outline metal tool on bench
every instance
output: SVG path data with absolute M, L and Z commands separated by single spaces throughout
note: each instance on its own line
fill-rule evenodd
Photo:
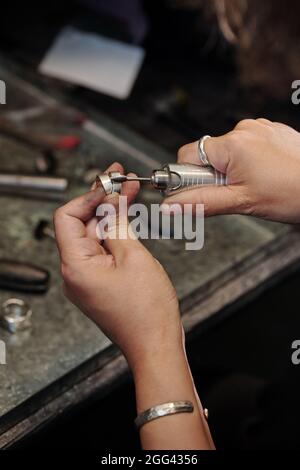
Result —
M 81 126 L 86 119 L 86 115 L 80 111 L 74 108 L 64 105 L 60 104 L 56 104 L 50 105 L 43 104 L 20 109 L 11 110 L 3 113 L 3 117 L 15 124 L 23 124 L 30 120 L 45 118 L 49 117 L 53 119 L 56 124 L 71 125 Z
M 51 226 L 49 221 L 45 219 L 41 219 L 37 224 L 34 230 L 34 236 L 37 240 L 41 240 L 46 238 L 50 238 L 54 242 L 56 238 L 54 229 Z
M 31 325 L 31 321 L 32 311 L 30 307 L 24 300 L 17 298 L 9 298 L 2 304 L 2 308 L 0 312 L 0 324 L 8 331 L 13 334 L 23 330 L 28 329 Z
M 77 135 L 58 135 L 46 133 L 30 128 L 25 128 L 2 116 L 0 118 L 0 133 L 9 137 L 12 137 L 17 140 L 38 149 L 59 150 L 72 150 L 78 147 L 81 141 Z
M 8 259 L 0 259 L 0 289 L 19 291 L 27 293 L 44 293 L 47 291 L 49 284 L 50 276 L 49 272 L 39 267 L 29 263 L 25 263 Z
M 0 173 L 0 193 L 16 196 L 21 196 L 53 200 L 61 200 L 64 195 L 68 187 L 68 181 L 66 178 L 50 176 L 17 174 Z
M 0 189 L 7 187 L 21 189 L 58 191 L 66 191 L 68 184 L 68 179 L 64 178 L 49 176 L 30 175 L 16 174 L 4 173 L 0 173 Z
M 210 166 L 201 166 L 190 164 L 166 164 L 160 169 L 154 170 L 150 177 L 136 177 L 123 175 L 118 172 L 112 172 L 108 174 L 98 175 L 96 181 L 98 186 L 102 186 L 106 194 L 110 194 L 113 192 L 120 192 L 123 182 L 130 181 L 138 181 L 149 184 L 155 189 L 160 191 L 165 195 L 169 195 L 183 190 L 192 189 L 200 186 L 215 185 L 226 185 L 227 181 L 226 176 Z

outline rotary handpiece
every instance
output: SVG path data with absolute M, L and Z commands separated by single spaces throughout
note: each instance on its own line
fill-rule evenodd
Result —
M 138 181 L 151 184 L 153 188 L 160 191 L 165 195 L 169 195 L 181 191 L 209 185 L 226 185 L 227 181 L 226 176 L 210 166 L 201 166 L 190 164 L 166 164 L 160 169 L 154 170 L 149 178 L 122 175 L 120 172 L 113 172 L 106 175 L 100 175 L 98 178 L 98 185 L 102 185 L 107 195 L 113 192 L 120 192 L 122 183 L 126 181 Z

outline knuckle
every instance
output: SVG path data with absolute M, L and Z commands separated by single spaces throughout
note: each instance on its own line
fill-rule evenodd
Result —
M 235 129 L 240 130 L 248 129 L 252 128 L 257 125 L 257 121 L 254 119 L 244 119 L 240 121 L 239 121 L 235 127 Z
M 209 202 L 209 201 L 202 200 L 204 201 L 202 201 L 204 208 L 204 215 L 207 217 L 213 215 L 213 210 L 210 203 Z
M 63 206 L 62 206 L 58 208 L 54 211 L 53 217 L 53 221 L 55 225 L 59 219 L 60 220 L 63 214 Z
M 64 281 L 66 285 L 74 284 L 76 277 L 76 271 L 70 264 L 63 262 L 61 264 L 61 274 Z
M 136 249 L 131 249 L 129 248 L 124 251 L 124 256 L 126 260 L 130 265 L 131 267 L 135 267 L 139 269 L 141 265 L 141 263 L 144 263 L 145 259 L 145 251 L 139 244 L 134 248 Z
M 261 124 L 269 125 L 273 123 L 269 120 L 264 118 L 257 118 L 256 121 L 257 122 Z
M 245 136 L 243 132 L 238 133 L 234 131 L 230 133 L 229 133 L 227 137 L 226 146 L 226 151 L 230 154 L 235 153 L 235 151 L 240 149 L 243 145 L 244 138 Z
M 187 151 L 187 146 L 189 145 L 185 145 L 181 147 L 180 147 L 178 151 L 178 155 L 177 153 L 178 159 L 179 161 L 183 160 L 185 155 L 186 155 Z
M 183 161 L 187 160 L 193 155 L 195 150 L 194 145 L 195 144 L 186 144 L 179 148 L 177 156 L 178 156 L 178 161 Z
M 243 192 L 244 193 L 240 193 L 237 199 L 237 203 L 239 207 L 239 212 L 245 215 L 254 215 L 255 213 L 255 202 L 252 197 L 248 194 Z

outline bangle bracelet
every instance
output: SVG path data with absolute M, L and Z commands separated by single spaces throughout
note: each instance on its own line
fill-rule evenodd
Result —
M 158 405 L 148 409 L 137 416 L 135 420 L 135 424 L 138 430 L 145 424 L 153 420 L 166 416 L 174 414 L 183 413 L 189 413 L 193 412 L 194 408 L 193 404 L 188 401 L 177 401 L 175 402 L 171 402 Z

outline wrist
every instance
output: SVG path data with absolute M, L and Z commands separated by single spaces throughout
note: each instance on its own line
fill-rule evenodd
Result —
M 173 357 L 184 352 L 184 332 L 182 326 L 179 310 L 172 310 L 167 316 L 166 311 L 160 313 L 156 310 L 155 315 L 159 320 L 145 324 L 133 335 L 127 337 L 125 344 L 119 344 L 127 360 L 129 367 L 134 375 L 147 366 L 151 367 L 163 361 L 164 357 Z
M 145 348 L 133 361 L 129 361 L 129 365 L 132 371 L 134 378 L 137 379 L 153 371 L 165 370 L 169 366 L 178 363 L 185 364 L 186 362 L 185 350 L 182 341 L 176 341 L 165 344 L 161 344 L 155 347 L 151 348 Z
M 184 332 L 180 319 L 178 315 L 179 320 L 177 324 L 172 324 L 165 327 L 161 326 L 157 332 L 151 332 L 149 336 L 143 338 L 136 347 L 131 350 L 129 355 L 125 353 L 128 363 L 134 377 L 144 374 L 144 371 L 151 370 L 156 368 L 167 362 L 173 362 L 177 358 L 185 359 Z
M 156 353 L 144 359 L 133 371 L 133 375 L 137 396 L 137 409 L 138 413 L 153 406 L 166 402 L 186 400 L 190 401 L 197 407 L 197 402 L 195 394 L 194 386 L 188 363 L 183 346 L 173 351 L 165 349 L 159 353 Z

